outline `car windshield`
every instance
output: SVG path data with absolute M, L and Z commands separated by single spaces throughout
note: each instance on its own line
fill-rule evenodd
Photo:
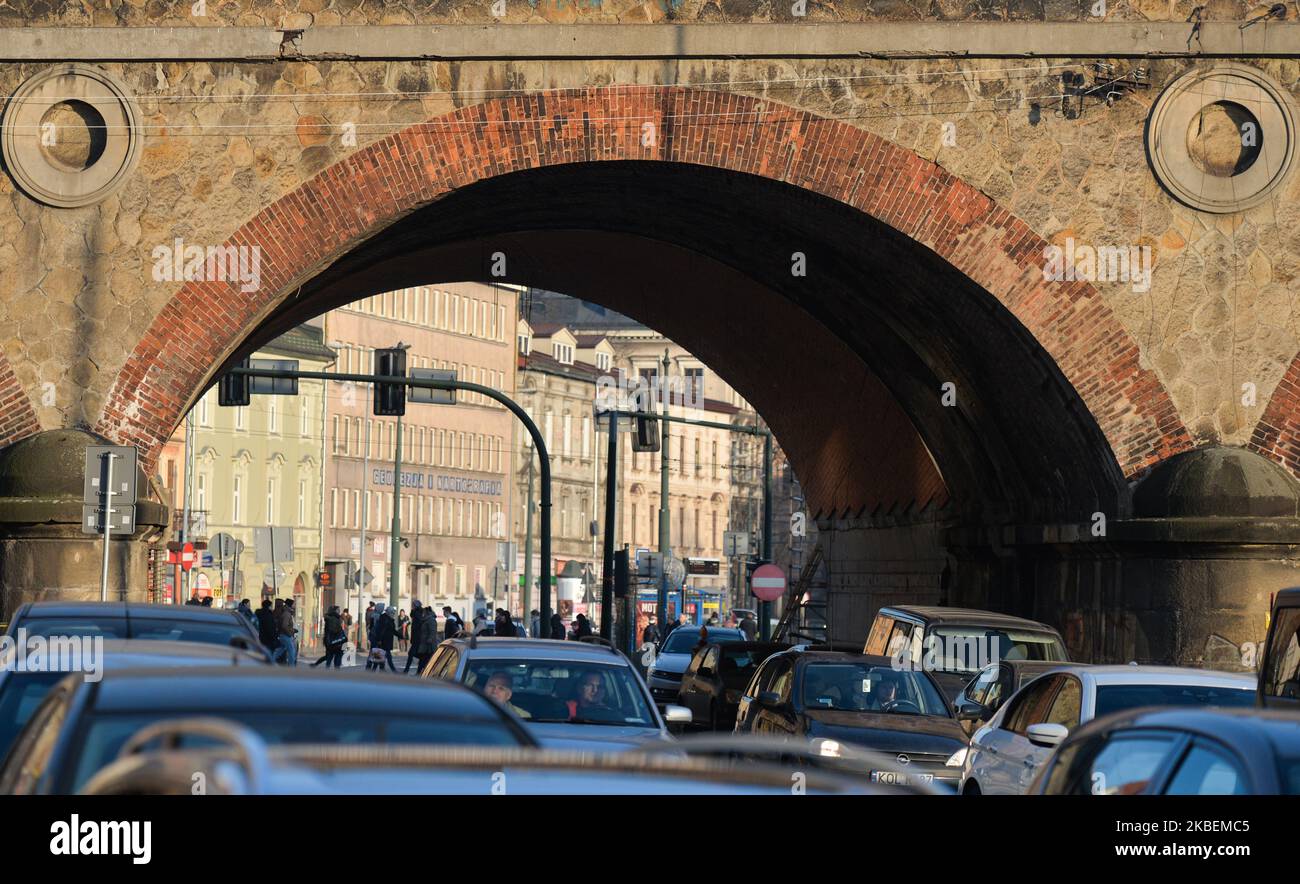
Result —
M 629 666 L 566 661 L 471 658 L 465 670 L 464 683 L 486 693 L 525 721 L 534 723 L 559 722 L 655 728 L 659 726 L 632 671 Z
M 700 642 L 700 629 L 686 626 L 675 630 L 670 634 L 660 653 L 671 654 L 689 654 Z M 738 632 L 708 630 L 708 643 L 724 643 L 745 641 L 743 633 Z
M 803 702 L 808 709 L 893 713 L 950 717 L 948 706 L 928 678 L 922 673 L 860 663 L 809 663 L 803 672 Z
M 1260 688 L 1264 695 L 1289 699 L 1300 699 L 1300 607 L 1278 609 L 1268 648 L 1269 657 L 1264 663 L 1260 680 Z
M 343 714 L 335 710 L 281 712 L 222 710 L 219 716 L 247 726 L 270 744 L 369 744 L 376 743 L 505 746 L 520 746 L 520 739 L 502 721 L 485 718 L 429 718 Z M 155 722 L 188 714 L 172 710 L 94 715 L 88 722 L 77 765 L 73 790 L 78 789 L 100 769 L 115 759 L 124 742 L 142 728 Z M 221 745 L 219 741 L 199 736 L 186 736 L 180 742 L 181 748 L 203 748 Z
M 13 741 L 49 691 L 67 672 L 11 673 L 0 688 L 0 758 L 4 757 Z
M 1095 710 L 1096 718 L 1117 711 L 1148 706 L 1206 706 L 1239 707 L 1252 706 L 1255 702 L 1255 690 L 1249 686 L 1238 688 L 1172 684 L 1121 684 L 1099 686 L 1096 693 Z
M 991 663 L 1018 660 L 1064 662 L 1068 659 L 1058 637 L 1052 633 L 959 626 L 938 626 L 931 630 L 926 639 L 927 645 L 924 649 L 927 658 L 925 665 L 934 671 L 968 674 L 975 674 Z

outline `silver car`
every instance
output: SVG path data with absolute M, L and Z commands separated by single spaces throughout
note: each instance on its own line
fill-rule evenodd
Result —
M 974 733 L 964 759 L 961 783 L 962 794 L 1025 794 L 1056 746 L 1076 727 L 1095 718 L 1123 710 L 1153 706 L 1248 706 L 1254 703 L 1255 679 L 1249 676 L 1196 669 L 1159 666 L 1113 665 L 1109 666 L 1064 666 L 1034 679 L 1007 701 L 988 722 Z
M 475 637 L 444 640 L 420 675 L 462 683 L 486 694 L 517 716 L 543 748 L 571 750 L 619 751 L 670 739 L 665 722 L 689 721 L 689 709 L 670 705 L 662 718 L 645 684 L 630 661 L 616 649 L 594 643 L 540 639 Z

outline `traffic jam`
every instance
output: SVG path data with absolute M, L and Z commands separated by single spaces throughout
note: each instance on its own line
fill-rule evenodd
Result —
M 5 664 L 0 677 L 0 794 L 171 795 L 202 793 L 252 795 L 528 794 L 1195 795 L 1300 795 L 1300 592 L 1299 588 L 1276 592 L 1256 673 L 1146 665 L 1094 665 L 1069 661 L 1061 634 L 1050 625 L 994 612 L 942 607 L 902 606 L 880 608 L 859 648 L 758 638 L 752 611 L 663 630 L 648 623 L 635 653 L 625 653 L 597 634 L 528 638 L 538 627 L 509 618 L 473 625 L 416 611 L 404 672 L 385 673 L 383 664 L 318 667 L 271 651 L 259 627 L 266 619 L 237 609 L 116 602 L 28 602 L 13 612 L 0 642 Z

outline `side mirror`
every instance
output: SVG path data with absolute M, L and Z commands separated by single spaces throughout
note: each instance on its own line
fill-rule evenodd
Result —
M 959 721 L 979 722 L 989 716 L 991 710 L 984 706 L 978 703 L 959 698 L 957 706 L 957 712 L 956 716 Z
M 1029 726 L 1026 731 L 1026 738 L 1035 745 L 1050 748 L 1059 744 L 1068 734 L 1068 730 L 1065 726 L 1054 723 L 1037 723 Z
M 690 709 L 679 705 L 670 704 L 665 706 L 664 711 L 664 718 L 667 724 L 690 723 L 693 719 Z
M 780 704 L 780 695 L 772 691 L 765 691 L 760 693 L 756 699 L 760 705 L 767 707 L 776 706 Z

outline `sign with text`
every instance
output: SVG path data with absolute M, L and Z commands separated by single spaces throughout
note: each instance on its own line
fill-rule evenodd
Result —
M 454 405 L 456 401 L 456 390 L 439 390 L 425 387 L 411 386 L 407 397 L 410 402 L 429 404 L 441 404 Z M 445 380 L 452 381 L 456 380 L 456 371 L 443 369 L 414 368 L 409 371 L 412 379 Z

